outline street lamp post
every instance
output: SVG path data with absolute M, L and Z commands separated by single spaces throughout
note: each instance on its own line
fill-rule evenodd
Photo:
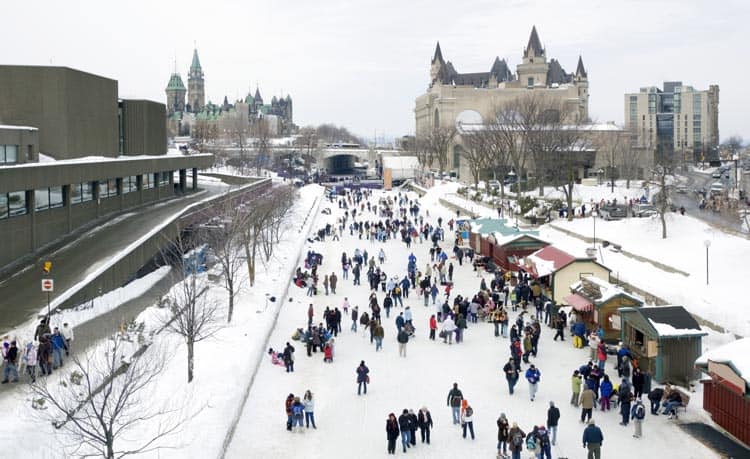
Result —
M 706 285 L 709 285 L 709 248 L 711 244 L 711 241 L 707 239 L 707 240 L 703 241 L 706 249 Z
M 594 212 L 592 212 L 593 226 L 593 247 L 596 248 L 596 216 Z

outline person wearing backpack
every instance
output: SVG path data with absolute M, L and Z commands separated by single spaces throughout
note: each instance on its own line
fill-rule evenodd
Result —
M 462 414 L 461 418 L 461 422 L 463 434 L 463 438 L 465 439 L 467 435 L 467 427 L 469 430 L 473 441 L 475 438 L 473 426 L 473 408 L 467 404 L 465 409 Z
M 642 437 L 642 423 L 645 416 L 645 408 L 643 404 L 641 399 L 636 399 L 636 402 L 631 411 L 631 419 L 633 420 L 634 426 L 635 431 L 634 432 L 633 437 L 638 438 Z
M 463 399 L 463 395 L 460 389 L 458 389 L 458 384 L 454 382 L 453 387 L 449 392 L 447 399 L 447 405 L 451 407 L 453 419 L 453 424 L 457 426 L 460 422 L 460 412 L 461 402 Z
M 511 459 L 521 459 L 521 454 L 524 444 L 524 439 L 526 435 L 518 426 L 514 421 L 508 435 L 509 448 L 511 452 Z

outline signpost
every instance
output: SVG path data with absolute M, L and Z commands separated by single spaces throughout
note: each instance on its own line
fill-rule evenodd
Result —
M 50 298 L 51 294 L 54 290 L 54 280 L 51 278 L 42 278 L 41 283 L 41 288 L 42 292 L 46 292 L 47 294 L 48 311 L 47 320 L 49 321 L 51 313 L 50 308 Z M 48 260 L 43 263 L 43 271 L 45 275 L 49 275 L 51 271 L 52 265 L 51 261 Z

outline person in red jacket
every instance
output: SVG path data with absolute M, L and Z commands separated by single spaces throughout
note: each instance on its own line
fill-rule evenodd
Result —
M 431 340 L 435 340 L 436 331 L 437 327 L 437 321 L 435 316 L 434 314 L 430 316 L 429 323 L 430 332 L 429 339 Z

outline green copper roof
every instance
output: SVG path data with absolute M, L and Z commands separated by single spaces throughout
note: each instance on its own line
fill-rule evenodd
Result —
M 170 78 L 166 90 L 184 90 L 186 89 L 179 73 L 173 73 Z
M 194 49 L 194 52 L 191 65 L 190 68 L 191 70 L 196 69 L 201 69 L 201 67 L 197 51 L 197 49 Z

